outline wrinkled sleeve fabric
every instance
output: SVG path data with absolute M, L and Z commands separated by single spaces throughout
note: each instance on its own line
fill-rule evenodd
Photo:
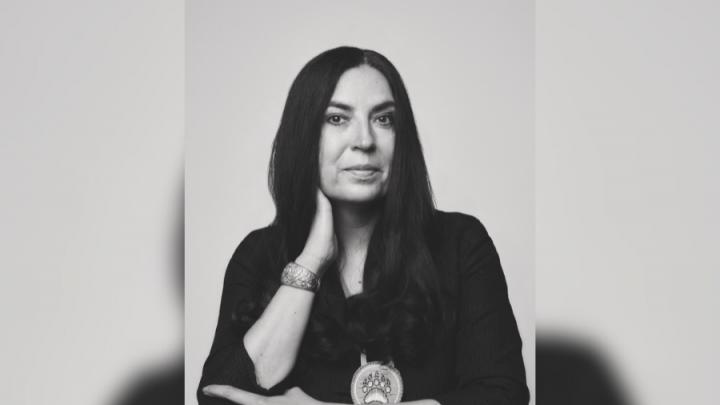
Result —
M 517 326 L 508 297 L 507 286 L 497 251 L 484 226 L 474 217 L 463 215 L 459 241 L 459 298 L 457 318 L 455 373 L 454 378 L 455 384 L 454 390 L 432 397 L 442 405 L 526 405 L 529 399 L 521 350 L 522 345 Z
M 257 303 L 259 290 L 265 278 L 270 270 L 261 258 L 261 250 L 267 248 L 266 242 L 267 231 L 257 230 L 250 233 L 240 244 L 235 251 L 228 265 L 224 279 L 218 321 L 214 338 L 209 355 L 205 362 L 197 394 L 199 405 L 210 405 L 231 404 L 232 402 L 223 399 L 208 397 L 202 393 L 202 387 L 212 384 L 229 385 L 258 394 L 271 395 L 284 391 L 283 382 L 269 389 L 265 389 L 257 384 L 254 365 L 245 348 L 243 341 L 244 334 L 254 322 L 252 314 Z

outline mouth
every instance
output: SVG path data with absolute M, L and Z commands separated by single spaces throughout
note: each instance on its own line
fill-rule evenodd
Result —
M 354 177 L 360 179 L 369 179 L 380 173 L 380 169 L 376 166 L 368 165 L 356 165 L 348 167 L 343 170 Z
M 344 168 L 344 170 L 351 171 L 380 171 L 379 167 L 373 165 L 367 164 L 362 164 L 360 165 L 355 165 Z

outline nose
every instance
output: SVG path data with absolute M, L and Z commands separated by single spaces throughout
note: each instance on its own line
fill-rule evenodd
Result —
M 373 131 L 372 127 L 369 122 L 365 122 L 359 125 L 353 137 L 352 144 L 352 148 L 356 150 L 360 150 L 368 152 L 373 151 L 376 145 L 375 142 L 375 135 Z

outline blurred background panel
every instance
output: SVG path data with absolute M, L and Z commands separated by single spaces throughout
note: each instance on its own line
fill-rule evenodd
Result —
M 0 392 L 6 404 L 74 404 L 139 403 L 158 387 L 171 387 L 169 392 L 182 392 L 183 306 L 183 210 L 184 4 L 176 1 L 3 1 L 0 7 L 0 215 L 0 314 L 2 334 L 0 349 Z
M 720 362 L 718 313 L 720 309 L 720 258 L 718 251 L 720 220 L 720 126 L 717 119 L 720 112 L 720 56 L 718 20 L 720 7 L 716 1 L 614 1 L 599 2 L 545 1 L 536 4 L 536 213 L 538 356 L 538 404 L 600 403 L 673 404 L 717 404 L 717 368 Z M 593 395 L 608 385 L 622 393 L 612 398 Z

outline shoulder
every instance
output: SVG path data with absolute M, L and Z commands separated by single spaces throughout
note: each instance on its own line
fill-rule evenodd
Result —
M 448 212 L 439 210 L 435 210 L 434 215 L 433 228 L 433 232 L 438 235 L 442 235 L 443 239 L 464 239 L 468 238 L 477 239 L 482 239 L 489 238 L 488 232 L 482 222 L 474 216 L 459 212 Z
M 450 257 L 454 258 L 442 263 L 449 263 L 457 269 L 457 274 L 464 280 L 475 280 L 479 278 L 490 280 L 500 280 L 504 278 L 497 250 L 493 241 L 483 224 L 475 216 L 457 212 L 448 212 L 436 211 L 436 224 L 444 229 L 438 233 L 442 239 L 438 239 L 446 258 Z M 495 286 L 501 288 L 501 283 Z
M 492 254 L 494 250 L 494 245 L 484 225 L 476 217 L 463 213 L 434 210 L 432 225 L 427 234 L 429 245 L 437 261 L 443 261 L 442 258 L 455 258 L 461 262 L 470 257 L 475 257 L 478 253 L 487 254 Z
M 257 252 L 266 248 L 267 248 L 279 245 L 281 238 L 276 226 L 271 224 L 271 225 L 253 230 L 247 234 L 237 246 L 233 255 L 233 260 L 238 256 L 242 256 L 253 252 Z
M 458 212 L 447 212 L 436 210 L 434 217 L 434 229 L 430 237 L 432 249 L 439 261 L 443 258 L 454 258 L 446 263 L 453 263 L 460 268 L 470 268 L 479 263 L 498 260 L 495 246 L 483 223 L 472 215 Z
M 235 249 L 230 260 L 226 273 L 226 282 L 239 277 L 245 277 L 251 274 L 259 275 L 267 272 L 271 273 L 277 266 L 278 252 L 280 251 L 281 241 L 280 234 L 276 226 L 271 225 L 253 230 L 246 235 L 239 243 Z

